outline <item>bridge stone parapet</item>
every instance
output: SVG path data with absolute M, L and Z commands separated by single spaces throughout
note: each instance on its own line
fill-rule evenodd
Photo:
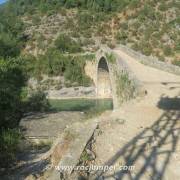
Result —
M 171 73 L 178 75 L 180 75 L 180 67 L 179 67 L 175 65 L 171 64 L 158 60 L 158 58 L 151 56 L 146 56 L 142 54 L 139 52 L 135 51 L 132 49 L 126 46 L 122 45 L 118 45 L 118 47 L 116 48 L 120 49 L 141 63 L 154 68 L 165 71 Z

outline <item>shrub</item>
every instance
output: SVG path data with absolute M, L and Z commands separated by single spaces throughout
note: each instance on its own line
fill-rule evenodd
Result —
M 145 23 L 144 22 L 146 19 L 146 17 L 143 12 L 140 12 L 138 17 L 138 21 L 141 23 Z
M 133 50 L 137 51 L 141 50 L 140 49 L 139 45 L 135 42 L 134 42 L 131 47 Z
M 82 49 L 79 43 L 78 43 L 74 40 L 72 39 L 68 36 L 64 34 L 62 34 L 56 39 L 55 44 L 56 48 L 62 52 L 67 52 L 72 53 L 81 52 L 82 50 Z
M 150 56 L 152 52 L 152 47 L 151 46 L 147 46 L 143 48 L 142 51 L 146 56 Z
M 117 85 L 116 90 L 118 97 L 120 103 L 124 103 L 123 102 L 128 100 L 134 97 L 135 89 L 135 87 L 133 81 L 131 81 L 127 72 L 120 72 L 122 73 L 116 72 L 116 83 Z
M 59 11 L 62 16 L 66 16 L 67 13 L 65 8 L 60 8 Z
M 127 41 L 126 40 L 128 37 L 126 32 L 125 31 L 121 31 L 117 33 L 116 38 L 118 40 L 121 42 Z
M 83 46 L 94 45 L 95 45 L 95 41 L 93 39 L 89 38 L 84 38 L 82 42 Z
M 163 14 L 159 13 L 161 12 L 156 12 L 156 18 L 158 21 L 162 21 L 163 19 Z
M 62 75 L 60 76 L 65 76 L 66 80 L 68 80 L 72 82 L 70 83 L 76 82 L 80 85 L 83 85 L 88 86 L 90 83 L 90 79 L 85 75 L 84 68 L 86 60 L 90 60 L 94 59 L 94 55 L 77 56 L 75 57 L 61 54 L 60 52 L 54 49 L 50 49 L 45 53 L 47 54 L 39 56 L 34 63 L 34 70 L 32 70 L 32 74 L 35 75 L 33 76 L 39 80 L 42 80 L 42 76 L 45 75 L 53 76 L 57 76 Z
M 164 2 L 163 2 L 159 5 L 158 9 L 161 11 L 166 11 L 168 8 L 167 4 Z
M 136 21 L 132 24 L 132 28 L 136 30 L 137 32 L 137 30 L 141 25 L 141 24 L 138 20 Z
M 159 55 L 158 58 L 159 60 L 164 62 L 165 61 L 165 57 L 163 55 Z
M 144 34 L 144 36 L 145 40 L 149 40 L 150 39 L 152 34 L 155 30 L 153 26 L 152 25 L 147 27 L 146 28 Z
M 79 28 L 86 29 L 90 28 L 94 20 L 92 13 L 88 12 L 81 12 L 77 14 L 78 25 L 81 27 Z
M 152 51 L 152 48 L 149 42 L 147 42 L 144 40 L 142 40 L 139 45 L 141 52 L 147 56 L 151 55 Z
M 155 16 L 155 12 L 152 6 L 149 5 L 145 3 L 144 8 L 142 11 L 143 14 L 148 18 L 152 20 L 154 20 Z
M 45 74 L 51 75 L 55 75 L 55 76 L 59 75 L 63 75 L 63 74 L 65 70 L 68 59 L 68 57 L 66 56 L 64 56 L 56 50 L 50 49 L 49 49 L 45 55 L 45 56 L 40 57 L 40 61 L 43 62 L 44 66 L 42 70 Z
M 45 74 L 50 76 L 54 76 L 63 75 L 67 61 L 68 61 L 68 57 L 67 56 L 63 56 L 60 52 L 54 49 L 50 49 L 45 53 L 47 54 L 38 56 L 36 60 L 33 65 L 32 72 L 31 72 L 34 77 L 40 81 L 41 79 L 42 81 L 42 76 Z M 31 61 L 32 63 L 34 62 L 32 61 Z
M 167 46 L 164 46 L 163 49 L 164 55 L 169 56 L 173 54 L 171 47 Z
M 80 33 L 77 31 L 73 31 L 71 35 L 72 37 L 76 38 L 80 38 Z
M 71 18 L 67 17 L 67 22 L 66 20 L 65 27 L 64 28 L 66 29 L 70 29 L 71 31 L 71 29 L 76 27 L 75 22 L 74 23 L 73 18 Z
M 11 166 L 12 162 L 16 159 L 16 155 L 18 148 L 18 144 L 21 136 L 20 135 L 19 131 L 15 129 L 1 129 L 0 134 L 0 167 L 2 168 L 6 168 L 10 166 Z
M 174 61 L 172 63 L 177 66 L 180 66 L 180 60 L 174 59 Z
M 50 105 L 48 99 L 46 97 L 46 93 L 45 93 L 42 91 L 39 90 L 31 93 L 29 98 L 28 98 L 26 103 L 25 104 L 26 109 L 24 110 L 27 112 L 44 112 L 49 110 L 50 109 Z
M 108 47 L 112 49 L 114 49 L 116 46 L 117 45 L 113 42 L 111 41 L 110 40 L 107 44 Z
M 114 54 L 113 53 L 109 54 L 107 52 L 106 57 L 108 61 L 109 62 L 113 64 L 117 63 L 116 62 L 116 58 Z
M 180 41 L 179 43 L 178 39 L 175 45 L 175 51 L 180 52 Z
M 33 16 L 32 19 L 32 23 L 36 25 L 38 25 L 41 21 L 42 20 L 38 17 L 40 16 L 37 16 L 37 14 Z
M 1 33 L 3 34 L 0 34 L 0 57 L 5 57 L 3 58 L 12 57 L 19 55 L 20 51 L 20 47 L 17 41 L 14 37 L 9 34 L 5 33 Z
M 72 82 L 70 83 L 75 82 L 79 84 L 77 85 L 88 86 L 89 86 L 91 82 L 89 77 L 86 76 L 84 71 L 85 61 L 83 59 L 79 58 L 80 59 L 73 59 L 70 61 L 68 66 L 65 71 L 64 76 L 66 80 Z
M 23 71 L 27 73 L 26 74 L 29 76 L 27 77 L 31 77 L 32 76 L 34 72 L 35 64 L 37 63 L 37 59 L 32 55 L 28 54 L 29 55 L 26 55 L 22 57 L 21 56 L 21 61 L 23 65 Z
M 138 7 L 139 6 L 139 2 L 141 1 L 138 0 L 133 0 L 129 3 L 131 4 L 129 5 L 131 9 L 134 9 Z
M 128 30 L 128 24 L 129 23 L 125 22 L 120 24 L 120 28 L 122 28 L 124 30 Z

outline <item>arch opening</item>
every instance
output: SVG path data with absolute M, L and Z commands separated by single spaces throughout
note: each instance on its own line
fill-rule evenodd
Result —
M 109 69 L 106 59 L 103 57 L 102 57 L 99 62 L 98 64 L 97 75 L 97 94 L 98 98 L 112 98 L 112 91 L 111 82 L 110 78 Z

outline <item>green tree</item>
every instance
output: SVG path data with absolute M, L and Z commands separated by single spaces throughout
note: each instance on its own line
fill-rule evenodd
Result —
M 26 77 L 22 70 L 22 66 L 20 61 L 15 59 L 7 59 L 9 60 L 0 59 L 0 127 L 3 128 L 12 128 L 17 126 L 19 122 L 21 115 L 21 91 L 23 86 L 25 86 L 26 78 Z
M 10 57 L 14 57 L 18 55 L 19 55 L 20 51 L 20 48 L 17 41 L 14 37 L 10 36 L 10 34 L 5 33 L 1 33 L 0 36 L 0 56 L 5 58 Z

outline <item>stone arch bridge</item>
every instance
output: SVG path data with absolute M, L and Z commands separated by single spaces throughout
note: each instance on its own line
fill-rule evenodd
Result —
M 92 78 L 95 85 L 96 94 L 96 98 L 112 98 L 113 100 L 113 105 L 115 109 L 119 107 L 121 102 L 119 101 L 117 89 L 117 85 L 118 77 L 116 76 L 121 76 L 122 74 L 126 74 L 128 75 L 128 79 L 138 90 L 141 89 L 141 84 L 140 82 L 133 73 L 124 60 L 124 59 L 120 58 L 116 53 L 109 48 L 107 47 L 103 47 L 96 53 L 95 60 L 92 62 L 88 61 L 86 66 L 85 69 L 87 75 Z M 137 92 L 138 91 L 133 91 L 133 97 Z
M 123 100 L 127 100 L 132 97 L 139 95 L 143 96 L 148 92 L 145 86 L 148 82 L 153 81 L 164 81 L 162 80 L 158 80 L 159 77 L 149 77 L 147 69 L 142 68 L 139 64 L 145 64 L 152 67 L 148 67 L 154 69 L 155 74 L 159 74 L 155 71 L 161 72 L 161 68 L 164 71 L 176 74 L 180 74 L 180 70 L 178 67 L 171 65 L 167 65 L 166 63 L 160 62 L 156 59 L 151 59 L 136 52 L 124 46 L 120 46 L 113 50 L 106 46 L 102 46 L 96 54 L 95 59 L 93 62 L 88 61 L 85 68 L 86 74 L 92 78 L 94 82 L 96 90 L 96 94 L 97 98 L 112 98 L 113 100 L 114 109 L 118 108 L 123 101 Z M 123 91 L 125 92 L 118 92 Z M 118 81 L 123 81 L 121 82 Z

